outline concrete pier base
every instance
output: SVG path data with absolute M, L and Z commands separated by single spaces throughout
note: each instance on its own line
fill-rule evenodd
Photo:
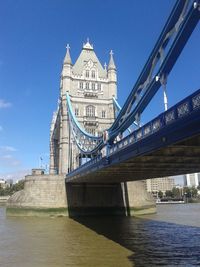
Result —
M 67 216 L 68 214 L 66 194 L 65 185 L 65 180 L 63 175 L 46 175 L 43 174 L 39 175 L 29 175 L 25 177 L 25 182 L 24 189 L 15 193 L 8 199 L 7 204 L 7 215 L 14 216 L 59 216 Z
M 126 208 L 128 217 L 129 216 L 141 215 L 146 214 L 151 214 L 156 212 L 156 204 L 155 200 L 152 196 L 151 194 L 146 191 L 146 187 L 144 181 L 136 181 L 132 182 L 126 182 L 122 184 L 122 188 L 124 195 L 124 201 Z
M 67 216 L 72 217 L 77 216 L 100 215 L 115 215 L 130 216 L 142 214 L 147 214 L 156 212 L 155 203 L 151 195 L 146 192 L 145 186 L 143 181 L 130 182 L 126 183 L 106 184 L 65 184 L 64 176 L 60 175 L 29 175 L 25 177 L 25 185 L 24 189 L 16 193 L 7 200 L 7 215 L 14 216 Z
M 143 181 L 138 181 L 134 182 L 110 184 L 67 184 L 66 188 L 69 216 L 73 217 L 74 216 L 97 215 L 113 215 L 132 216 L 142 214 L 148 214 L 156 212 L 156 207 L 155 202 L 151 195 L 146 192 L 145 186 Z

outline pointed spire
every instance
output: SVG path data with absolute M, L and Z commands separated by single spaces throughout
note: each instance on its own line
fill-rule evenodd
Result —
M 66 49 L 67 49 L 66 54 L 64 60 L 65 61 L 62 63 L 67 64 L 73 65 L 72 64 L 70 53 L 70 48 L 69 44 L 67 44 Z
M 108 70 L 112 69 L 116 70 L 115 62 L 114 61 L 113 56 L 113 52 L 111 49 L 110 54 L 110 60 L 108 66 Z
M 90 44 L 89 38 L 87 38 L 87 43 L 85 43 L 87 44 L 83 43 L 83 49 L 93 50 L 93 46 L 94 45 Z

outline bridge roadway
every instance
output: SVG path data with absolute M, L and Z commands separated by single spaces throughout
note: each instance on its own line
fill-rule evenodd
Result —
M 196 172 L 200 172 L 200 89 L 180 102 L 145 125 L 109 148 L 107 157 L 103 157 L 99 156 L 91 160 L 70 173 L 66 177 L 66 183 L 113 183 L 120 182 L 141 180 L 150 178 L 163 177 Z

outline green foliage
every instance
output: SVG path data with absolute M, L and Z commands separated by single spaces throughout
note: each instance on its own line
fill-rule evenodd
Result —
M 168 197 L 172 198 L 173 196 L 173 194 L 171 190 L 166 190 L 165 195 L 167 197 Z
M 163 192 L 161 191 L 158 192 L 158 197 L 161 198 L 163 197 Z
M 198 190 L 194 187 L 192 187 L 191 190 L 191 196 L 192 198 L 196 198 L 197 196 Z
M 184 187 L 184 190 L 183 191 L 186 197 L 191 198 L 196 198 L 197 196 L 198 191 L 194 186 L 192 187 Z
M 181 192 L 179 188 L 174 187 L 172 190 L 172 197 L 175 198 L 181 198 L 182 196 L 181 197 Z
M 14 194 L 14 193 L 23 189 L 24 189 L 24 180 L 20 180 L 18 183 L 14 184 L 3 189 L 4 188 L 0 187 L 0 196 L 6 196 Z
M 198 190 L 193 186 L 194 187 L 185 187 L 184 186 L 183 191 L 178 188 L 175 188 L 175 186 L 172 190 L 168 190 L 165 192 L 165 196 L 168 198 L 176 198 L 174 199 L 180 198 L 182 197 L 182 193 L 185 197 L 190 198 L 197 198 L 198 194 Z

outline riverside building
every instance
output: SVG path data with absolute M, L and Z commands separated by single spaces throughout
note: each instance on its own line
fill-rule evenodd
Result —
M 193 173 L 191 174 L 186 174 L 184 177 L 184 185 L 190 187 L 194 186 L 195 187 L 199 186 L 200 182 L 200 174 L 198 173 Z
M 175 182 L 174 178 L 168 177 L 164 177 L 162 178 L 147 179 L 146 182 L 146 187 L 147 191 L 153 194 L 155 194 L 161 191 L 162 191 L 164 195 L 167 190 L 172 190 L 173 187 L 175 187 Z

